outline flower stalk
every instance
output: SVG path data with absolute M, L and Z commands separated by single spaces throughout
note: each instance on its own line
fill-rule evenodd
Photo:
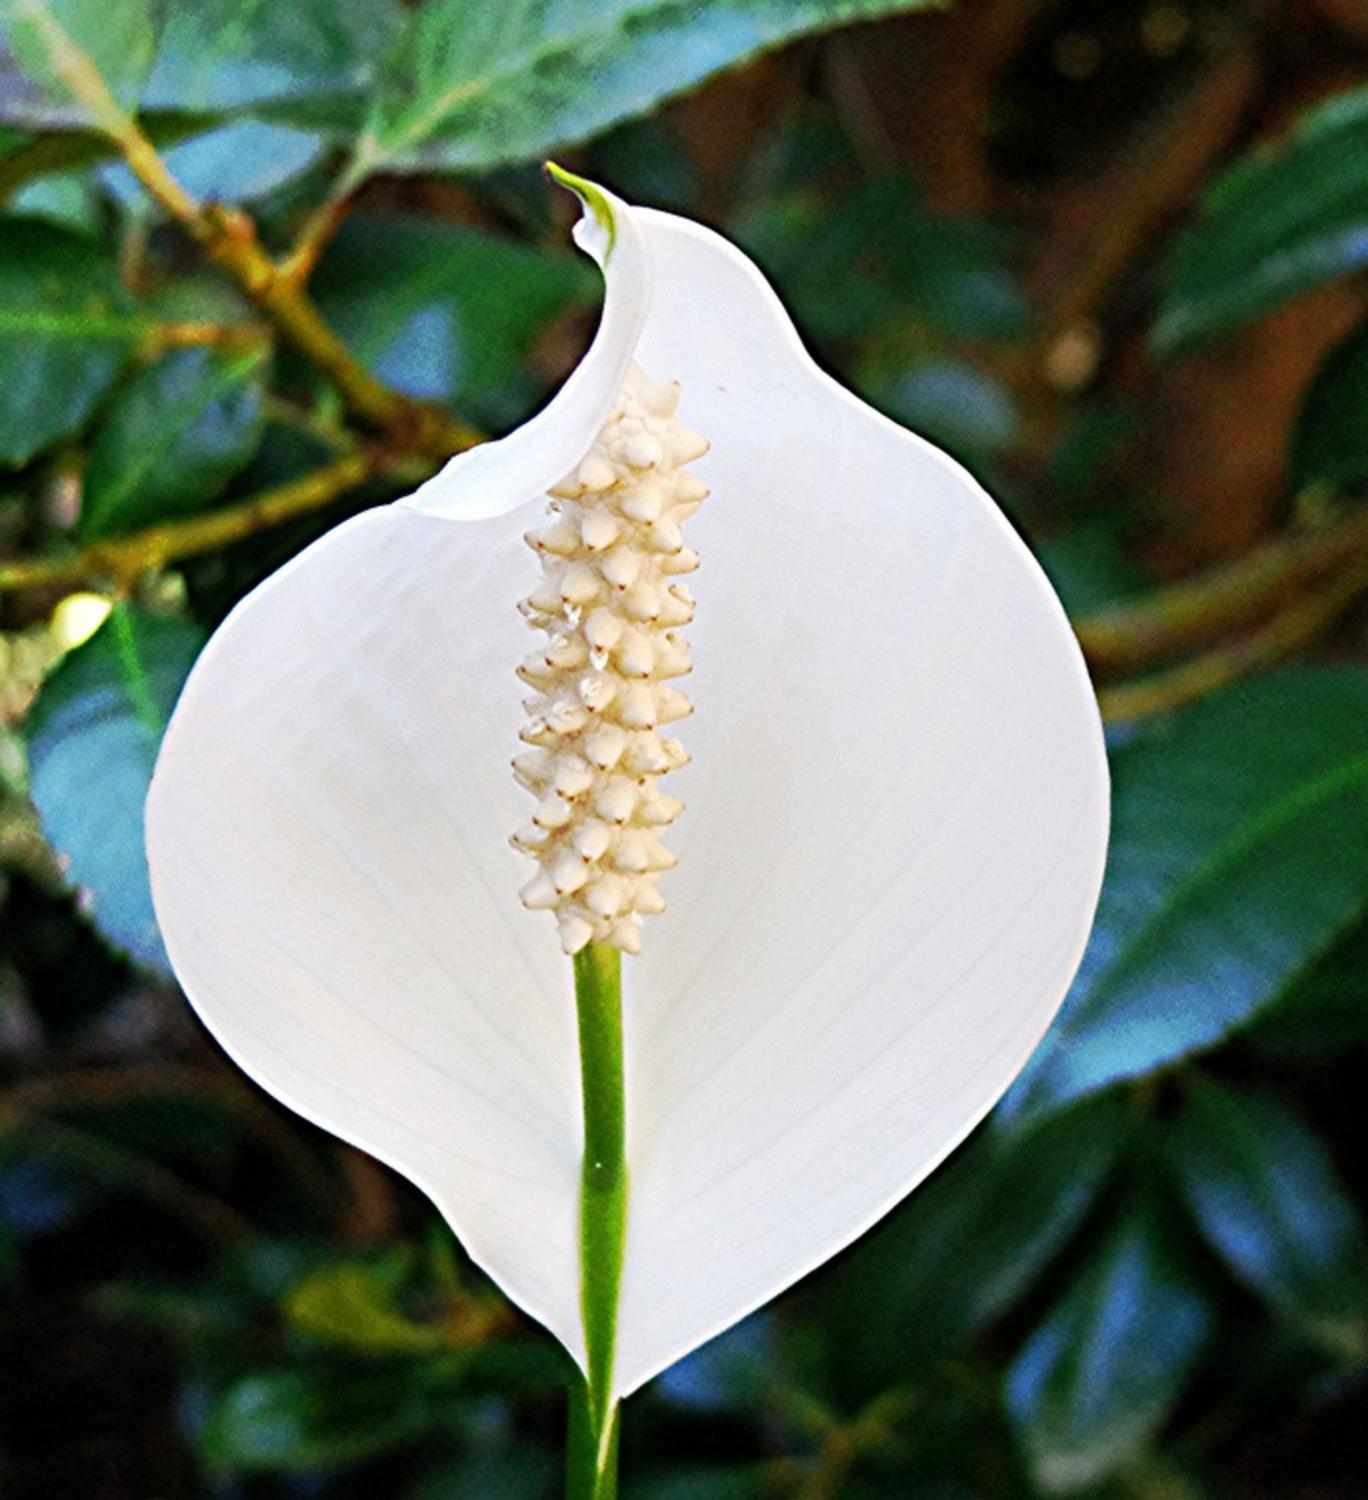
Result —
M 566 1500 L 615 1500 L 619 1406 L 613 1395 L 613 1368 L 618 1302 L 625 1239 L 628 1178 L 625 1152 L 625 1102 L 622 1027 L 621 956 L 617 948 L 593 942 L 574 955 L 584 1128 L 580 1197 L 581 1299 L 588 1373 L 581 1389 L 572 1393 Z

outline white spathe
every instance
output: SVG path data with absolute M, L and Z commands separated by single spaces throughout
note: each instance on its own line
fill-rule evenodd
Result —
M 546 919 L 518 905 L 526 863 L 507 843 L 527 804 L 508 770 L 523 715 L 514 671 L 531 638 L 515 607 L 536 574 L 521 535 L 543 517 L 543 492 L 583 458 L 633 359 L 654 379 L 682 382 L 681 417 L 713 443 L 695 469 L 713 495 L 689 527 L 699 554 L 688 766 L 671 778 L 688 809 L 674 829 L 670 905 L 625 971 L 630 1206 L 615 1381 L 623 1395 L 811 1270 L 861 1233 L 929 1173 L 993 1105 L 1050 1023 L 1080 958 L 1100 884 L 1107 829 L 1107 776 L 1097 710 L 1076 642 L 1048 582 L 992 501 L 956 463 L 850 396 L 812 364 L 767 282 L 729 242 L 694 223 L 602 196 L 577 235 L 601 260 L 614 227 L 605 313 L 594 348 L 549 407 L 512 436 L 462 455 L 412 497 L 351 519 L 307 549 L 239 604 L 200 657 L 168 730 L 148 803 L 148 847 L 156 904 L 169 952 L 194 1006 L 230 1055 L 277 1098 L 409 1176 L 433 1198 L 479 1265 L 582 1360 L 577 1223 L 581 1123 L 571 970 Z

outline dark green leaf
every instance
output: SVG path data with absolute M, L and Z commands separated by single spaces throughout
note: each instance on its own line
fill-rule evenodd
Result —
M 261 438 L 267 352 L 259 347 L 226 355 L 198 347 L 173 352 L 143 372 L 120 393 L 96 439 L 88 471 L 78 531 L 84 539 L 120 534 L 173 517 L 192 514 L 220 493 L 232 475 L 251 458 Z
M 1233 686 L 1142 735 L 1115 755 L 1112 840 L 1107 877 L 1093 938 L 1062 1016 L 1009 1099 L 1008 1109 L 1045 1109 L 1216 1045 L 1265 1010 L 1356 920 L 1368 899 L 1368 669 L 1310 667 L 1289 669 Z
M 292 0 L 287 4 L 216 0 L 167 0 L 160 48 L 144 93 L 144 106 L 204 112 L 360 92 L 370 86 L 378 60 L 392 47 L 403 11 L 396 0 Z
M 1130 546 L 1125 519 L 1109 509 L 1033 546 L 1037 557 L 1072 617 L 1140 593 L 1152 580 Z
M 613 184 L 615 190 L 627 200 L 685 213 L 696 206 L 699 192 L 698 176 L 681 137 L 665 122 L 656 118 L 642 118 L 627 122 L 597 139 L 592 152 L 590 176 Z
M 320 267 L 313 287 L 321 308 L 353 348 L 382 376 L 413 396 L 459 399 L 463 411 L 486 421 L 497 419 L 499 392 L 516 373 L 531 342 L 549 320 L 571 304 L 591 298 L 598 278 L 579 258 L 546 253 L 468 228 L 400 216 L 389 218 L 359 218 L 348 221 Z
M 532 158 L 563 142 L 583 139 L 764 50 L 811 33 L 850 22 L 920 8 L 927 0 L 724 0 L 704 7 L 675 0 L 570 0 L 550 8 L 539 0 L 509 0 L 497 6 L 472 6 L 465 0 L 430 0 L 412 15 L 404 44 L 383 78 L 357 152 L 356 177 L 377 169 L 480 168 Z
M 776 280 L 802 328 L 812 336 L 836 346 L 914 324 L 953 338 L 1017 339 L 1028 329 L 1026 303 L 1006 265 L 1007 243 L 999 232 L 979 220 L 932 215 L 925 209 L 913 185 L 901 176 L 881 175 L 831 197 L 805 188 L 759 201 L 733 225 L 738 239 Z
M 1358 1359 L 1368 1356 L 1368 1232 L 1322 1144 L 1297 1114 L 1266 1094 L 1232 1090 L 1207 1080 L 1190 1086 L 1165 1154 L 1205 1235 L 1243 1281 L 1332 1352 Z
M 137 312 L 120 282 L 113 264 L 80 235 L 35 220 L 0 219 L 0 382 L 5 394 L 0 406 L 0 461 L 17 466 L 80 428 L 115 377 L 132 347 L 149 329 L 148 321 Z
M 634 1488 L 639 1500 L 762 1500 L 769 1491 L 760 1472 L 730 1467 L 703 1466 L 671 1470 L 640 1481 Z
M 1289 465 L 1289 480 L 1295 489 L 1314 484 L 1337 486 L 1368 482 L 1368 324 L 1366 320 L 1332 351 L 1317 373 L 1305 397 L 1293 435 Z
M 519 1452 L 511 1454 L 495 1453 L 480 1454 L 461 1459 L 430 1474 L 413 1489 L 404 1491 L 404 1500 L 460 1500 L 460 1496 L 481 1500 L 552 1500 L 559 1490 L 559 1464 L 549 1453 L 531 1450 L 523 1443 Z
M 1311 1057 L 1334 1053 L 1345 1049 L 1368 1046 L 1368 921 L 1357 926 L 1306 976 L 1257 1019 L 1247 1036 L 1248 1044 L 1269 1055 L 1279 1057 Z
M 441 1424 L 440 1395 L 451 1384 L 445 1368 L 435 1363 L 411 1362 L 342 1371 L 316 1368 L 262 1372 L 238 1381 L 219 1396 L 210 1409 L 199 1437 L 202 1450 L 210 1464 L 243 1471 L 295 1470 L 338 1467 L 415 1442 Z
M 116 160 L 119 156 L 118 148 L 108 137 L 77 122 L 70 122 L 63 128 L 31 137 L 7 155 L 0 154 L 0 202 L 12 200 L 13 193 L 26 182 L 55 173 L 74 172 L 87 167 Z M 158 148 L 164 148 L 203 129 L 203 121 L 182 115 L 143 115 L 140 122 L 145 134 Z M 4 73 L 4 56 L 0 53 L 0 117 L 12 102 L 4 97 L 8 80 Z
M 1209 191 L 1199 220 L 1178 239 L 1166 266 L 1154 339 L 1161 352 L 1169 353 L 1262 315 L 1297 293 L 1336 278 L 1368 263 L 1368 89 L 1361 88 L 1334 98 L 1309 112 L 1283 147 L 1253 151 Z
M 1149 1207 L 1131 1206 L 1018 1355 L 1006 1377 L 1007 1406 L 1042 1490 L 1056 1495 L 1094 1486 L 1136 1455 L 1153 1436 L 1181 1394 L 1208 1334 L 1209 1306 L 1168 1249 L 1156 1214 Z
M 1097 1100 L 1021 1134 L 984 1131 L 853 1251 L 834 1287 L 833 1322 L 838 1359 L 848 1394 L 867 1396 L 905 1377 L 907 1371 L 956 1351 L 973 1333 L 1006 1311 L 1028 1288 L 1077 1228 L 1106 1181 L 1123 1145 L 1126 1121 L 1116 1099 Z
M 152 909 L 143 839 L 143 806 L 161 734 L 183 681 L 200 648 L 201 634 L 192 626 L 120 606 L 93 638 L 70 654 L 43 686 L 27 721 L 31 793 L 51 845 L 67 860 L 70 879 L 81 890 L 87 911 L 102 933 L 138 962 L 164 969 L 167 963 Z
M 126 110 L 135 106 L 152 63 L 157 41 L 150 0 L 45 0 L 8 0 L 0 19 L 0 36 L 5 36 L 18 63 L 47 96 L 63 101 L 71 97 L 63 72 L 81 55 L 92 66 L 107 89 Z

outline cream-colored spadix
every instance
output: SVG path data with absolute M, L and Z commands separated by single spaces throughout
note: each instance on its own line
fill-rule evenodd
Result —
M 732 244 L 696 224 L 588 190 L 580 242 L 606 264 L 607 304 L 595 346 L 547 410 L 510 437 L 458 458 L 410 499 L 357 516 L 306 550 L 243 601 L 205 649 L 170 725 L 148 803 L 148 843 L 154 893 L 169 952 L 194 1006 L 228 1052 L 272 1094 L 403 1172 L 430 1194 L 478 1263 L 582 1360 L 577 1223 L 581 1127 L 572 979 L 552 923 L 518 903 L 527 863 L 507 842 L 528 808 L 508 769 L 524 717 L 514 671 L 533 641 L 515 606 L 535 579 L 523 533 L 544 522 L 545 492 L 584 457 L 634 360 L 654 380 L 681 383 L 680 417 L 712 443 L 692 469 L 713 492 L 688 531 L 699 554 L 687 766 L 670 777 L 688 810 L 671 831 L 670 904 L 625 972 L 630 1201 L 615 1380 L 623 1395 L 841 1249 L 915 1186 L 988 1111 L 1045 1030 L 1073 974 L 1090 924 L 1103 865 L 1108 791 L 1098 716 L 1077 646 L 1047 581 L 993 503 L 957 464 L 850 396 L 812 364 L 769 286 Z

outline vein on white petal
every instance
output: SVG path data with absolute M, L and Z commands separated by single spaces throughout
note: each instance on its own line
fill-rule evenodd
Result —
M 602 189 L 597 189 L 614 217 L 613 244 L 588 204 L 575 231 L 576 243 L 602 266 L 606 292 L 598 330 L 587 354 L 544 409 L 509 435 L 459 454 L 401 504 L 446 519 L 477 520 L 506 514 L 554 485 L 581 461 L 608 415 L 630 365 L 650 301 L 651 265 L 632 209 Z
M 525 651 L 525 626 L 512 607 L 529 580 L 517 516 L 586 453 L 633 359 L 654 379 L 682 382 L 681 417 L 713 443 L 697 472 L 714 492 L 690 527 L 700 553 L 690 745 L 669 910 L 625 975 L 630 1201 L 616 1383 L 624 1394 L 788 1285 L 861 1233 L 950 1152 L 992 1105 L 1049 1022 L 1075 968 L 1093 912 L 1106 842 L 1106 773 L 1096 708 L 1069 625 L 1043 576 L 992 502 L 954 462 L 858 402 L 812 364 L 770 287 L 735 247 L 695 224 L 607 198 L 616 230 L 602 322 L 590 354 L 545 410 L 514 435 L 461 456 L 412 498 L 340 526 L 246 599 L 207 648 L 169 730 L 149 804 L 149 861 L 170 954 L 203 1018 L 242 1067 L 304 1115 L 391 1163 L 431 1194 L 482 1267 L 582 1359 L 576 1238 L 580 1104 L 568 969 L 545 930 L 515 906 L 523 870 L 504 840 L 524 811 L 507 767 L 521 716 L 511 669 Z M 432 1066 L 469 1079 L 472 1061 L 491 1086 L 433 1092 Z M 266 867 L 274 871 L 271 901 L 227 896 Z M 601 228 L 586 215 L 576 239 L 602 258 Z M 452 1026 L 425 1011 L 435 984 Z M 233 815 L 195 818 L 206 796 Z M 306 915 L 317 900 L 337 903 L 326 922 Z
M 1092 918 L 1106 841 L 1106 774 L 1096 707 L 1069 625 L 1042 574 L 991 500 L 956 463 L 862 404 L 815 368 L 770 288 L 737 249 L 698 225 L 649 210 L 633 210 L 656 278 L 636 361 L 653 376 L 682 382 L 681 416 L 713 443 L 697 470 L 713 494 L 693 523 L 699 555 L 690 744 L 669 913 L 626 975 L 629 1148 L 633 1184 L 619 1334 L 618 1389 L 623 1395 L 829 1257 L 880 1217 L 962 1139 L 1002 1092 L 1062 1000 Z
M 242 602 L 212 639 L 192 673 L 165 738 L 148 803 L 148 850 L 155 902 L 173 964 L 201 1018 L 243 1069 L 295 1110 L 401 1171 L 434 1199 L 478 1264 L 580 1357 L 576 1215 L 580 1121 L 570 976 L 554 942 L 516 906 L 522 863 L 505 842 L 523 809 L 505 761 L 489 766 L 491 739 L 515 747 L 521 696 L 509 665 L 519 659 L 526 627 L 513 607 L 528 568 L 516 518 L 452 526 L 398 505 L 361 514 L 311 546 Z

